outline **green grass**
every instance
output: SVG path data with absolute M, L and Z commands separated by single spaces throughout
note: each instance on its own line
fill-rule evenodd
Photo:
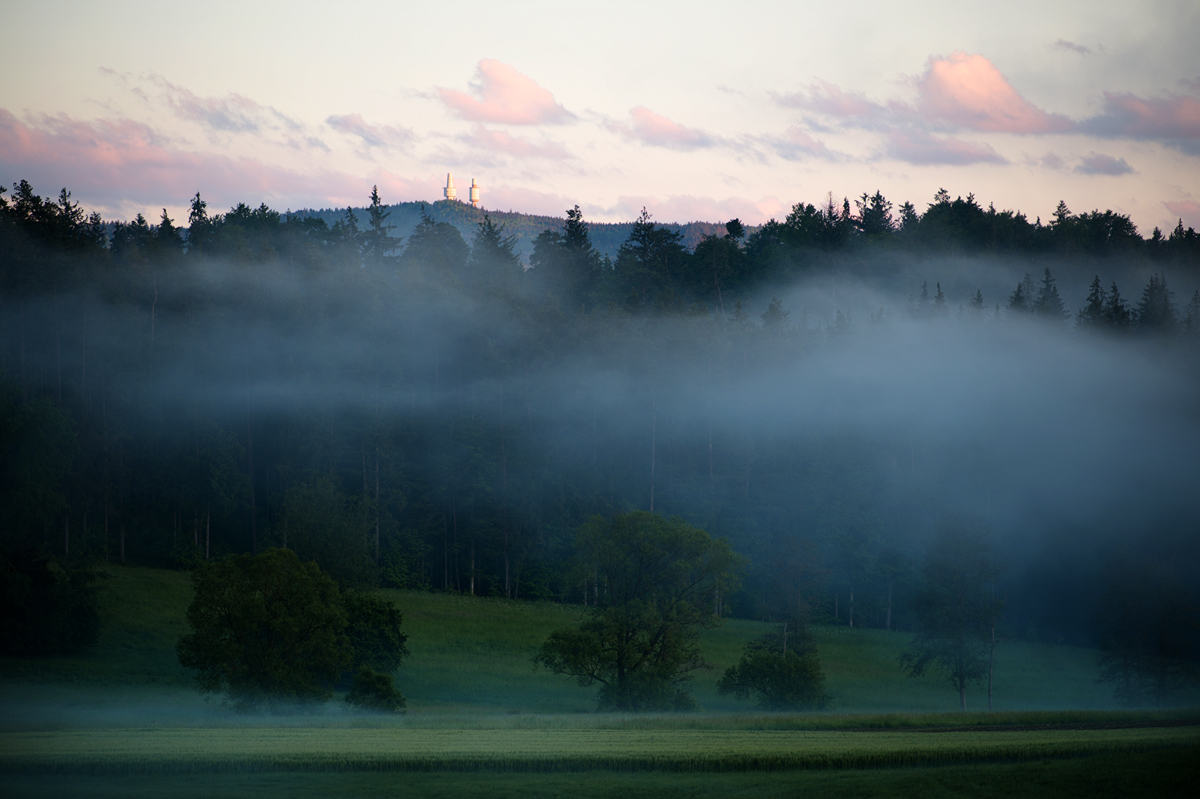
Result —
M 1030 799 L 1073 797 L 1100 799 L 1138 797 L 1190 797 L 1198 779 L 1195 752 L 1183 749 L 1004 764 L 835 771 L 732 772 L 725 773 L 601 772 L 538 774 L 435 772 L 429 773 L 320 773 L 212 774 L 203 776 L 94 776 L 0 775 L 0 794 L 33 798 L 70 796 L 82 799 L 143 798 L 207 799 L 212 796 L 251 799 L 267 796 L 310 797 L 408 797 L 460 799 L 465 796 L 486 796 L 498 799 L 584 799 L 617 796 L 632 799 L 735 797 L 750 799 L 808 796 L 836 799 L 848 797 L 884 797 L 891 799 L 939 797 L 973 797 L 979 799 L 1015 796 Z
M 594 689 L 581 689 L 573 681 L 531 668 L 530 659 L 549 632 L 580 619 L 581 607 L 414 592 L 385 591 L 404 612 L 411 654 L 397 676 L 411 713 L 580 713 L 594 710 Z M 128 707 L 139 697 L 152 704 L 169 702 L 198 708 L 204 705 L 192 687 L 191 675 L 177 664 L 173 644 L 185 629 L 184 613 L 191 596 L 190 580 L 184 572 L 111 566 L 102 587 L 102 628 L 98 647 L 84 656 L 27 660 L 0 657 L 0 705 L 25 707 L 30 713 L 45 705 Z M 941 677 L 906 678 L 897 666 L 897 653 L 908 641 L 907 634 L 819 626 L 815 633 L 835 713 L 956 712 L 957 696 Z M 1111 707 L 1111 688 L 1097 683 L 1094 653 L 1086 649 L 1009 641 L 998 648 L 993 703 L 997 710 Z M 694 694 L 706 711 L 748 713 L 753 705 L 717 694 L 716 683 L 726 667 L 736 662 L 745 643 L 769 628 L 760 621 L 729 620 L 701 636 L 702 649 L 713 668 L 695 673 Z M 981 687 L 968 690 L 968 708 L 977 712 L 987 706 Z
M 1200 730 L 1195 726 L 1141 728 L 923 732 L 914 730 L 858 732 L 834 731 L 617 729 L 554 727 L 539 729 L 470 729 L 382 726 L 374 727 L 141 728 L 0 733 L 0 771 L 11 773 L 160 774 L 274 771 L 436 771 L 546 772 L 561 771 L 765 771 L 807 769 L 852 769 L 1050 759 L 1173 748 L 1198 749 Z

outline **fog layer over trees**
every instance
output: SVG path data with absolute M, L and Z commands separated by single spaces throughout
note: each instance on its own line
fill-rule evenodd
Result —
M 577 602 L 594 600 L 594 577 L 573 558 L 575 533 L 588 518 L 639 510 L 677 516 L 727 542 L 750 563 L 740 593 L 723 599 L 721 613 L 761 619 L 809 618 L 859 626 L 911 629 L 921 562 L 938 526 L 953 517 L 990 530 L 1004 634 L 1093 644 L 1103 638 L 1113 572 L 1156 576 L 1120 582 L 1154 615 L 1194 605 L 1200 502 L 1200 237 L 1188 228 L 1144 238 L 1120 215 L 1061 212 L 1047 225 L 940 194 L 924 213 L 864 195 L 859 204 L 797 205 L 789 219 L 748 232 L 735 220 L 690 250 L 645 213 L 614 260 L 596 253 L 579 210 L 535 241 L 529 265 L 521 263 L 504 231 L 485 219 L 470 243 L 451 226 L 425 217 L 403 243 L 391 236 L 383 201 L 334 223 L 243 206 L 211 215 L 198 194 L 186 227 L 167 218 L 111 225 L 83 213 L 66 192 L 50 203 L 20 183 L 0 213 L 3 544 L 72 557 L 183 565 L 224 554 L 287 546 L 346 586 L 382 585 Z

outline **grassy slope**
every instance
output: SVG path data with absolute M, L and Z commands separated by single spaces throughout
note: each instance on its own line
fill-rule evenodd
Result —
M 411 655 L 397 678 L 413 712 L 584 712 L 592 710 L 594 689 L 583 689 L 563 678 L 532 669 L 529 660 L 549 631 L 579 619 L 580 607 L 391 591 L 384 593 L 404 611 Z M 74 686 L 80 704 L 96 700 L 95 688 L 116 705 L 132 692 L 178 698 L 193 695 L 189 674 L 177 664 L 172 646 L 184 628 L 183 615 L 192 593 L 186 574 L 164 570 L 110 567 L 103 594 L 103 626 L 99 646 L 86 656 L 25 661 L 0 658 L 0 701 L 36 704 L 44 695 L 68 701 Z M 875 630 L 817 628 L 816 635 L 836 711 L 956 711 L 957 696 L 940 678 L 906 679 L 896 667 L 896 656 L 908 636 Z M 1097 684 L 1092 652 L 1069 647 L 1012 642 L 998 648 L 995 694 L 996 709 L 1109 707 L 1109 687 Z M 768 628 L 760 622 L 730 620 L 701 637 L 705 655 L 715 668 L 697 673 L 694 692 L 702 706 L 709 711 L 749 711 L 750 704 L 717 695 L 714 685 L 725 667 L 736 661 L 745 642 Z M 973 709 L 985 707 L 986 698 L 978 688 L 967 695 Z

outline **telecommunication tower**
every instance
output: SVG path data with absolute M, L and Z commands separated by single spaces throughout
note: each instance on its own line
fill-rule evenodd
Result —
M 478 208 L 480 204 L 479 187 L 474 178 L 473 177 L 469 193 L 470 204 L 474 207 Z
M 444 190 L 444 198 L 447 200 L 457 200 L 457 196 L 455 186 L 454 186 L 452 173 L 448 173 L 446 186 Z

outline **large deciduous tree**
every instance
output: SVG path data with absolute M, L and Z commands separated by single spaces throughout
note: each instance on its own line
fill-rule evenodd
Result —
M 923 566 L 923 585 L 915 598 L 914 607 L 918 629 L 910 645 L 900 655 L 901 664 L 911 677 L 921 676 L 931 669 L 942 673 L 959 693 L 961 709 L 966 710 L 966 686 L 991 675 L 995 624 L 1002 606 L 994 599 L 994 586 L 997 572 L 983 531 L 967 522 L 947 520 L 941 524 Z
M 583 687 L 599 683 L 598 704 L 601 710 L 635 711 L 689 709 L 695 705 L 690 693 L 691 672 L 704 664 L 696 641 L 699 630 L 719 623 L 715 610 L 719 596 L 736 588 L 744 563 L 725 543 L 680 520 L 638 511 L 607 519 L 595 517 L 581 528 L 576 541 L 582 565 L 594 574 L 597 586 L 596 600 L 582 625 L 553 631 L 534 660 L 535 665 L 575 678 Z
M 291 550 L 271 549 L 256 556 L 242 554 L 200 564 L 193 573 L 195 595 L 186 615 L 191 631 L 180 638 L 176 648 L 182 666 L 195 670 L 203 691 L 226 691 L 239 706 L 252 707 L 265 702 L 326 700 L 338 676 L 351 664 L 353 652 L 347 633 L 348 618 L 336 583 L 314 563 L 303 563 Z

